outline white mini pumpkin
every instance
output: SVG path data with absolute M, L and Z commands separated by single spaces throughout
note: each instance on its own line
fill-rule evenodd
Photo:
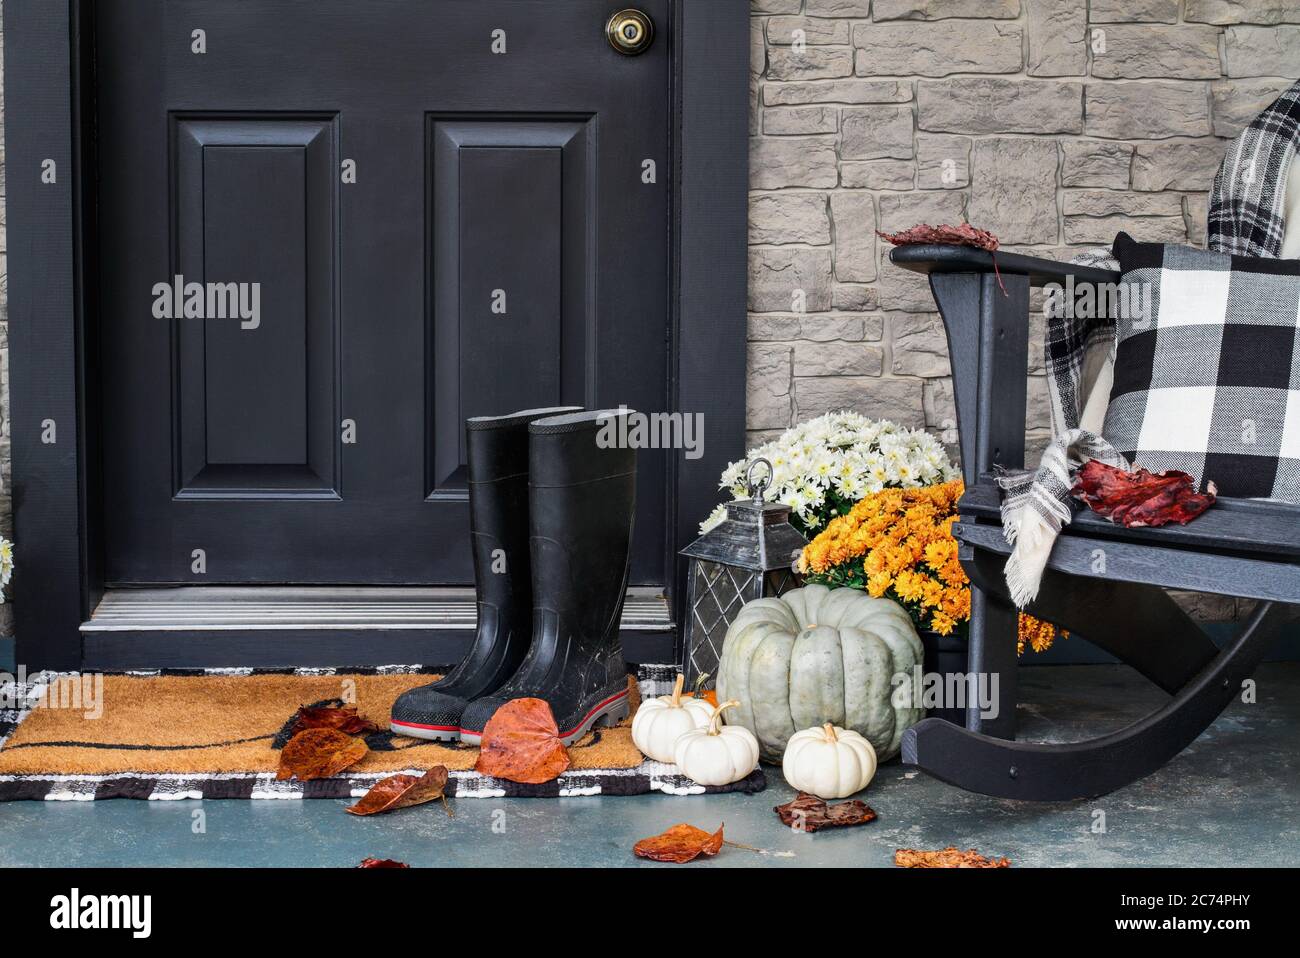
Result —
M 790 739 L 783 757 L 782 766 L 784 777 L 792 787 L 826 800 L 844 798 L 862 790 L 872 781 L 877 768 L 876 752 L 870 742 L 858 733 L 825 723 L 822 727 L 808 729 L 795 733 Z
M 720 721 L 723 712 L 740 704 L 733 700 L 723 703 L 713 712 L 707 727 L 686 732 L 678 738 L 675 747 L 675 763 L 685 776 L 702 785 L 726 785 L 746 778 L 757 767 L 759 755 L 758 741 L 751 731 L 741 726 L 722 726 Z
M 670 763 L 674 761 L 674 746 L 678 737 L 684 732 L 707 726 L 714 711 L 708 702 L 700 698 L 682 697 L 684 675 L 678 674 L 672 694 L 641 703 L 633 720 L 631 735 L 636 748 L 655 761 Z

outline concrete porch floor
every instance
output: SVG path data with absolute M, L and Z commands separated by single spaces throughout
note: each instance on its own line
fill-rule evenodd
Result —
M 725 821 L 727 838 L 766 850 L 765 854 L 730 847 L 697 867 L 891 867 L 895 847 L 937 848 L 953 844 L 1011 858 L 1018 866 L 1293 866 L 1300 863 L 1300 663 L 1271 663 L 1259 671 L 1257 705 L 1234 704 L 1207 733 L 1159 773 L 1119 792 L 1091 802 L 1039 805 L 994 800 L 962 792 L 891 762 L 862 797 L 879 813 L 879 820 L 864 827 L 812 835 L 792 833 L 770 810 L 793 796 L 776 769 L 768 769 L 769 789 L 756 796 L 453 800 L 454 819 L 436 803 L 370 819 L 353 819 L 338 801 L 19 802 L 0 805 L 0 866 L 353 866 L 365 857 L 394 858 L 418 867 L 485 866 L 646 866 L 630 854 L 634 842 L 683 820 L 710 829 Z M 1088 737 L 1130 722 L 1164 697 L 1129 670 L 1115 665 L 1022 668 L 1024 738 L 1059 740 Z M 196 811 L 202 810 L 206 832 L 195 834 Z M 1093 832 L 1098 812 L 1105 812 L 1105 832 Z

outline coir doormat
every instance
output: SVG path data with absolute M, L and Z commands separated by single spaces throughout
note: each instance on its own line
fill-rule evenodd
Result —
M 359 798 L 377 781 L 395 773 L 418 773 L 441 764 L 449 769 L 454 797 L 550 797 L 645 794 L 685 795 L 730 791 L 755 792 L 766 787 L 762 769 L 728 787 L 703 787 L 680 774 L 675 766 L 649 761 L 632 745 L 629 720 L 614 728 L 596 730 L 570 748 L 571 768 L 552 782 L 528 786 L 475 773 L 478 748 L 427 742 L 382 732 L 366 737 L 371 750 L 362 761 L 337 777 L 305 782 L 275 779 L 286 729 L 300 706 L 340 699 L 357 705 L 359 713 L 386 728 L 392 703 L 404 691 L 433 680 L 440 670 L 413 665 L 364 669 L 226 670 L 171 670 L 76 676 L 43 673 L 22 684 L 13 683 L 0 690 L 0 800 L 189 799 L 248 799 Z M 670 693 L 675 670 L 668 666 L 642 666 L 634 684 L 640 698 Z

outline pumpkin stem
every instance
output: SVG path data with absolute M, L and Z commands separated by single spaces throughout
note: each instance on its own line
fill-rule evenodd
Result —
M 826 722 L 823 727 L 823 730 L 826 737 L 827 741 L 833 743 L 838 741 L 838 738 L 836 734 L 832 723 Z
M 714 711 L 709 723 L 707 730 L 707 734 L 715 736 L 720 734 L 720 719 L 724 711 L 730 708 L 737 707 L 741 704 L 738 700 L 730 700 L 719 705 Z
M 684 685 L 684 674 L 678 673 L 676 677 L 675 683 L 671 697 L 671 703 L 672 707 L 680 707 L 680 701 L 682 692 Z

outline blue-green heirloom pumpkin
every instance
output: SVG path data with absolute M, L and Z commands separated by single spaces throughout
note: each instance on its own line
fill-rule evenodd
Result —
M 828 723 L 858 732 L 872 744 L 882 762 L 898 753 L 903 733 L 925 716 L 923 709 L 893 705 L 894 676 L 904 675 L 910 683 L 914 667 L 923 662 L 923 647 L 909 614 L 896 602 L 853 589 L 811 585 L 774 598 L 761 598 L 745 604 L 726 633 L 717 681 L 719 701 L 734 699 L 741 704 L 728 713 L 726 722 L 746 727 L 758 738 L 762 760 L 779 764 L 788 741 L 796 732 Z

